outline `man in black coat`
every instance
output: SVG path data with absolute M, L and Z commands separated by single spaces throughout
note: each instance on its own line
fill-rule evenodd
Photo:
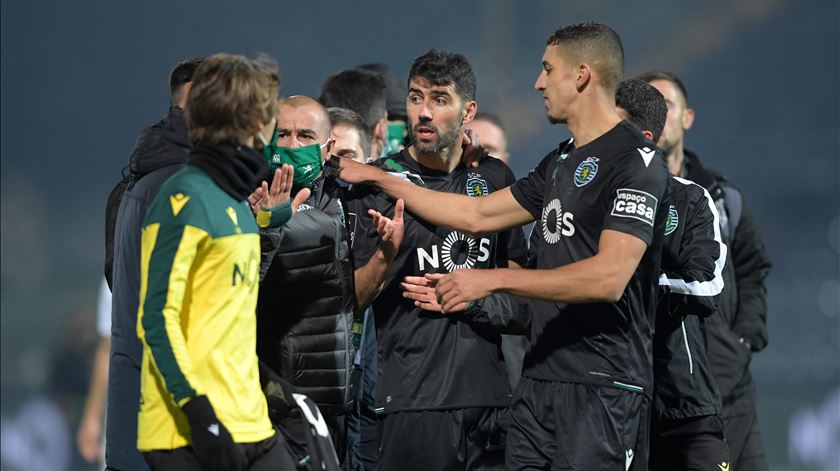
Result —
M 770 270 L 771 264 L 756 226 L 740 192 L 721 176 L 703 166 L 697 156 L 684 148 L 684 132 L 693 125 L 694 113 L 688 106 L 686 90 L 680 79 L 672 73 L 653 70 L 638 77 L 650 83 L 662 93 L 668 105 L 668 115 L 664 131 L 658 143 L 666 155 L 670 173 L 692 181 L 706 188 L 712 197 L 719 212 L 722 236 L 729 249 L 723 275 L 725 287 L 722 292 L 718 311 L 707 320 L 708 351 L 714 376 L 722 398 L 722 414 L 726 425 L 725 434 L 734 469 L 747 471 L 768 469 L 757 423 L 755 390 L 749 369 L 751 354 L 762 349 L 767 345 L 765 278 Z
M 137 421 L 140 396 L 140 378 L 142 347 L 137 337 L 136 329 L 140 284 L 140 242 L 142 225 L 148 208 L 163 183 L 186 164 L 191 150 L 184 110 L 193 74 L 203 60 L 197 58 L 183 61 L 176 65 L 170 75 L 170 110 L 162 120 L 143 130 L 130 156 L 129 173 L 115 188 L 109 197 L 106 221 L 106 276 L 112 288 L 112 342 L 109 367 L 106 437 L 106 469 L 111 470 L 147 470 L 148 466 L 137 449 Z

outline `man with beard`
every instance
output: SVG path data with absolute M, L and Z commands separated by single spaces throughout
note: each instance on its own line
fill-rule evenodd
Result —
M 548 39 L 535 89 L 543 95 L 549 122 L 567 124 L 576 148 L 563 146 L 550 152 L 527 177 L 484 198 L 470 198 L 424 189 L 382 172 L 344 159 L 338 161 L 342 180 L 375 185 L 390 196 L 404 199 L 409 212 L 430 222 L 475 235 L 522 225 L 536 219 L 542 236 L 534 250 L 537 269 L 458 270 L 443 276 L 425 276 L 435 287 L 439 305 L 445 313 L 481 306 L 495 294 L 505 293 L 532 298 L 531 346 L 511 405 L 506 450 L 507 469 L 626 469 L 634 463 L 637 450 L 648 450 L 646 428 L 652 388 L 652 335 L 665 215 L 660 204 L 666 193 L 669 179 L 665 163 L 653 144 L 635 126 L 622 121 L 615 108 L 615 95 L 623 75 L 624 55 L 620 37 L 606 25 L 589 22 L 561 27 Z M 434 135 L 434 131 L 421 125 L 414 134 L 419 141 Z M 428 360 L 445 369 L 452 364 L 429 355 Z M 636 465 L 646 467 L 646 451 Z
M 497 419 L 509 401 L 509 389 L 500 348 L 499 334 L 464 313 L 453 318 L 419 307 L 404 293 L 401 285 L 404 277 L 421 277 L 425 274 L 444 273 L 463 268 L 491 268 L 525 253 L 521 230 L 483 234 L 476 238 L 434 226 L 408 211 L 405 215 L 405 237 L 380 295 L 372 303 L 378 341 L 380 374 L 376 410 L 380 417 L 380 446 L 379 469 L 501 469 L 503 465 L 503 431 Z M 407 106 L 411 144 L 400 152 L 375 161 L 372 166 L 394 174 L 414 185 L 481 199 L 515 181 L 511 172 L 500 160 L 489 158 L 482 160 L 476 168 L 467 168 L 461 163 L 464 126 L 476 115 L 475 76 L 464 55 L 431 50 L 415 59 L 409 72 Z M 369 207 L 386 214 L 395 204 L 393 200 L 371 188 L 364 197 L 353 201 L 350 208 L 355 234 L 353 252 L 358 264 L 367 259 L 374 248 L 371 220 L 363 215 Z M 517 238 L 518 253 L 508 251 L 509 238 Z
M 650 469 L 698 471 L 729 467 L 730 459 L 724 440 L 723 425 L 720 415 L 720 397 L 712 375 L 706 348 L 706 319 L 715 312 L 724 285 L 722 276 L 727 249 L 722 241 L 718 212 L 710 195 L 703 187 L 673 175 L 667 201 L 669 209 L 666 223 L 662 262 L 662 273 L 659 278 L 660 293 L 653 344 L 655 385 L 651 434 Z M 616 104 L 620 114 L 640 129 L 654 143 L 660 138 L 669 110 L 662 94 L 650 84 L 638 79 L 623 80 L 616 96 Z
M 687 105 L 687 93 L 682 81 L 674 73 L 652 70 L 638 77 L 656 87 L 665 98 L 668 108 L 667 120 L 659 144 L 666 156 L 669 170 L 672 174 L 692 181 L 706 188 L 714 200 L 719 213 L 723 240 L 730 247 L 723 275 L 724 286 L 718 311 L 707 320 L 708 353 L 713 372 L 722 400 L 722 415 L 726 426 L 725 435 L 735 471 L 753 471 L 767 470 L 767 465 L 757 421 L 755 387 L 749 369 L 752 354 L 766 347 L 768 340 L 765 278 L 769 272 L 771 264 L 758 229 L 741 192 L 723 177 L 702 164 L 698 156 L 684 147 L 685 131 L 692 127 L 695 112 Z

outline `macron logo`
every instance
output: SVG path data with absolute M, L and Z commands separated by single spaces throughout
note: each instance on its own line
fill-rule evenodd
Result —
M 628 471 L 629 470 L 633 460 L 634 454 L 633 450 L 632 449 L 628 449 L 627 451 L 626 449 L 626 456 L 625 467 L 626 471 Z
M 215 423 L 208 426 L 207 430 L 212 434 L 217 437 L 219 437 L 219 423 Z
M 637 150 L 640 154 L 643 159 L 644 162 L 646 167 L 648 167 L 652 159 L 655 154 L 655 150 L 652 150 L 647 147 L 645 147 L 641 149 L 637 148 Z

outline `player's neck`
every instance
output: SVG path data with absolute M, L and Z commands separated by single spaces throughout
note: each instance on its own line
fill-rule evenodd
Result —
M 420 154 L 415 146 L 410 146 L 408 150 L 410 155 L 419 163 L 426 167 L 448 173 L 450 173 L 459 165 L 463 151 L 459 141 L 451 146 L 442 150 L 439 154 Z
M 593 96 L 579 108 L 577 113 L 568 117 L 567 124 L 570 134 L 573 136 L 576 148 L 582 147 L 586 145 L 612 129 L 621 122 L 621 118 L 615 108 L 614 98 L 611 102 L 599 96 Z

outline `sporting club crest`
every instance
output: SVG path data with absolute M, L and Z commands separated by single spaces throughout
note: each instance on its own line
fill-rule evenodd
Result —
M 665 236 L 669 235 L 675 231 L 679 223 L 679 218 L 678 213 L 674 205 L 670 205 L 667 216 L 665 230 Z
M 480 174 L 474 173 L 469 173 L 468 178 L 466 182 L 466 191 L 469 196 L 474 197 L 481 197 L 489 195 L 489 189 L 486 181 L 482 178 Z
M 581 187 L 587 184 L 595 178 L 598 170 L 598 162 L 600 160 L 596 157 L 589 157 L 582 161 L 578 166 L 574 173 L 574 182 L 577 187 Z

